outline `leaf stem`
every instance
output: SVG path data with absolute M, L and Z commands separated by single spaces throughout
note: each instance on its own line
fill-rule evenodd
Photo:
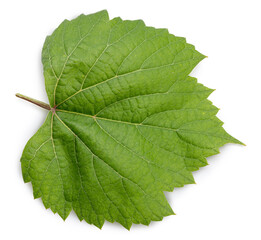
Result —
M 17 93 L 16 96 L 17 97 L 25 100 L 30 102 L 43 108 L 49 110 L 51 110 L 50 104 L 49 106 L 48 104 L 38 100 L 31 98 L 21 94 Z

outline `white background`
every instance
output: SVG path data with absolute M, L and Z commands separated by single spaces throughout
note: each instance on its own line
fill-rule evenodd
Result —
M 168 0 L 153 1 L 131 0 L 112 1 L 86 0 L 60 1 L 56 0 L 32 1 L 9 0 L 0 2 L 0 104 L 1 108 L 0 127 L 0 150 L 1 155 L 0 166 L 0 239 L 135 239 L 170 238 L 179 240 L 192 239 L 206 240 L 225 239 L 261 239 L 261 158 L 260 154 L 261 118 L 261 76 L 261 1 L 247 0 L 243 1 L 223 0 L 215 1 L 205 0 Z M 229 144 L 220 149 L 221 154 L 208 158 L 210 165 L 194 173 L 197 184 L 186 186 L 166 195 L 176 215 L 167 217 L 161 222 L 154 222 L 148 227 L 135 224 L 129 232 L 119 225 L 106 222 L 102 230 L 83 222 L 79 222 L 75 214 L 71 213 L 65 222 L 60 217 L 45 209 L 40 199 L 34 200 L 31 185 L 23 183 L 19 160 L 24 146 L 28 140 L 42 124 L 47 112 L 14 96 L 18 92 L 47 102 L 40 58 L 41 49 L 45 39 L 65 18 L 71 19 L 82 13 L 88 14 L 107 8 L 111 18 L 119 16 L 125 19 L 143 19 L 148 26 L 168 28 L 170 32 L 178 36 L 183 36 L 208 58 L 202 61 L 191 74 L 208 87 L 217 89 L 209 98 L 221 109 L 218 115 L 225 123 L 224 127 L 232 135 L 245 143 L 246 147 Z

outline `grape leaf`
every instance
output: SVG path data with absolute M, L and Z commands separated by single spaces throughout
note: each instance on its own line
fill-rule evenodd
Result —
M 46 91 L 51 105 L 19 95 L 18 96 L 46 108 L 49 112 L 44 123 L 34 136 L 28 141 L 21 158 L 22 170 L 24 181 L 32 183 L 34 198 L 41 198 L 45 207 L 60 215 L 64 220 L 73 209 L 80 219 L 101 228 L 106 220 L 110 222 L 117 221 L 129 230 L 132 223 L 148 225 L 152 221 L 157 221 L 168 215 L 174 214 L 165 197 L 163 191 L 171 191 L 175 188 L 194 183 L 192 172 L 207 164 L 206 157 L 217 154 L 221 146 L 227 143 L 241 143 L 227 133 L 222 127 L 222 122 L 215 116 L 218 110 L 207 98 L 213 90 L 198 83 L 196 79 L 189 76 L 190 71 L 205 57 L 183 38 L 172 35 L 165 29 L 157 29 L 145 26 L 144 21 L 124 21 L 118 17 L 110 20 L 106 10 L 89 15 L 82 15 L 71 21 L 65 20 L 45 41 L 42 53 Z

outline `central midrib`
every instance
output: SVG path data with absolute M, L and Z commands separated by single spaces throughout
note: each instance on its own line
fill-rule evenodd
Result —
M 62 112 L 72 114 L 79 115 L 87 117 L 94 119 L 103 120 L 113 122 L 124 124 L 135 125 L 133 126 L 149 127 L 161 129 L 172 131 L 178 131 L 179 129 L 170 128 L 158 126 L 147 124 L 139 123 L 135 123 L 126 121 L 122 121 L 108 118 L 99 117 L 86 114 L 82 113 L 81 113 L 70 111 L 60 109 L 56 109 L 57 112 Z

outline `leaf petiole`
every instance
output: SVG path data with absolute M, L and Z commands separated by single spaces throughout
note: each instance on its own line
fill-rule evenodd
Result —
M 17 93 L 16 96 L 17 97 L 25 100 L 30 102 L 43 108 L 49 110 L 51 110 L 50 104 L 49 106 L 48 104 L 38 100 L 31 98 L 21 94 Z

